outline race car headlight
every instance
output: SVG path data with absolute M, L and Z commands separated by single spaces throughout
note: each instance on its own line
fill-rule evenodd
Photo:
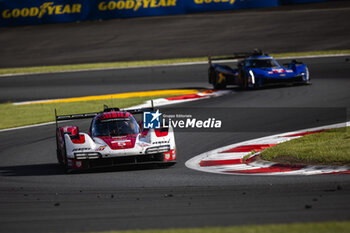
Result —
M 101 156 L 100 155 L 99 153 L 92 152 L 94 153 L 75 153 L 75 158 L 78 159 L 97 159 Z
M 306 72 L 301 72 L 300 75 L 301 76 L 303 80 L 308 80 L 308 73 Z
M 254 84 L 255 84 L 255 78 L 254 74 L 252 70 L 249 70 L 249 72 L 251 79 L 251 83 Z
M 147 154 L 160 153 L 166 152 L 170 150 L 170 145 L 166 145 L 162 146 L 153 147 L 146 149 L 146 152 Z

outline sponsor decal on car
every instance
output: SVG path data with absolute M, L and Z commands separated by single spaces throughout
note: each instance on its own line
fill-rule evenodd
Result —
M 170 142 L 170 139 L 166 141 L 158 141 L 151 143 L 154 144 L 166 144 Z
M 75 166 L 78 168 L 82 168 L 82 161 L 76 160 L 75 162 Z
M 107 147 L 105 146 L 101 146 L 97 148 L 96 151 L 102 151 Z
M 75 152 L 78 151 L 82 151 L 91 150 L 91 148 L 75 148 L 71 151 Z
M 284 73 L 285 71 L 285 70 L 281 68 L 279 69 L 273 69 L 272 71 L 275 73 Z
M 69 159 L 67 159 L 67 166 L 69 167 L 73 167 L 73 160 Z

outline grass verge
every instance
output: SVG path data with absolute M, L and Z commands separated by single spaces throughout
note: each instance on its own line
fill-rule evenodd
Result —
M 350 126 L 345 128 L 342 128 L 327 130 L 321 133 L 311 134 L 279 144 L 275 146 L 265 149 L 260 155 L 262 159 L 287 164 L 326 165 L 345 165 L 350 166 Z
M 273 53 L 270 55 L 276 58 L 291 57 L 308 56 L 314 56 L 331 55 L 337 55 L 346 54 L 350 54 L 350 50 L 331 50 L 327 51 L 321 51 L 303 52 L 283 53 Z
M 345 233 L 350 231 L 350 222 L 334 222 L 312 223 L 305 223 L 283 224 L 257 225 L 244 226 L 224 227 L 213 227 L 199 228 L 177 229 L 153 230 L 142 230 L 120 231 L 110 231 L 107 233 L 298 233 L 302 232 L 313 233 Z
M 155 60 L 141 61 L 119 62 L 99 63 L 87 64 L 65 65 L 50 66 L 32 67 L 5 68 L 0 69 L 0 75 L 22 74 L 39 73 L 45 73 L 56 72 L 69 71 L 86 70 L 103 69 L 116 68 L 139 67 L 147 66 L 166 65 L 179 63 L 202 62 L 207 61 L 207 57 L 196 57 L 194 58 L 185 58 L 171 59 Z M 327 51 L 315 51 L 307 52 L 285 53 L 276 53 L 270 54 L 277 58 L 288 57 L 303 56 L 320 55 L 343 54 L 350 54 L 350 50 L 331 50 Z
M 27 105 L 13 105 L 12 103 L 0 104 L 0 129 L 10 128 L 29 125 L 42 123 L 55 121 L 54 110 L 57 109 L 59 115 L 72 114 L 84 113 L 91 112 L 97 112 L 102 111 L 104 104 L 111 106 L 117 106 L 120 108 L 124 108 L 140 104 L 145 101 L 157 98 L 168 97 L 175 96 L 173 95 L 167 95 L 165 96 L 161 95 L 159 96 L 135 97 L 123 99 L 116 99 L 98 100 L 78 102 L 59 103 Z

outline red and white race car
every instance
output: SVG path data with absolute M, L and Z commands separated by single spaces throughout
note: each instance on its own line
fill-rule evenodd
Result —
M 147 111 L 152 111 L 154 108 L 144 109 L 136 109 L 125 111 L 114 108 L 105 107 L 104 112 L 58 116 L 56 115 L 56 126 L 57 158 L 59 163 L 69 172 L 76 170 L 88 169 L 98 167 L 104 167 L 127 164 L 128 165 L 150 163 L 163 163 L 171 165 L 176 164 L 176 148 L 173 130 L 171 127 L 162 127 L 158 129 L 144 129 L 141 121 L 137 122 L 133 115 L 140 114 Z M 58 127 L 58 121 L 69 120 L 84 119 L 87 118 L 93 118 L 90 128 L 88 133 L 82 133 L 77 126 L 72 126 Z

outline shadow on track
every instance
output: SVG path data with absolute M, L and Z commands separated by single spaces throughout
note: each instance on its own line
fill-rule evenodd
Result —
M 256 91 L 263 90 L 267 90 L 272 89 L 270 90 L 277 89 L 283 89 L 294 88 L 299 87 L 312 85 L 312 83 L 308 84 L 295 83 L 293 84 L 279 84 L 263 86 L 260 87 L 250 88 L 245 89 L 238 86 L 234 85 L 221 89 L 216 89 L 219 90 L 230 90 L 236 92 Z M 215 90 L 214 88 L 213 90 Z
M 60 175 L 65 174 L 64 170 L 61 168 L 59 164 L 54 163 L 51 163 L 47 164 L 41 164 L 29 165 L 1 166 L 0 169 L 0 175 L 3 176 L 35 176 Z
M 168 164 L 152 164 L 130 165 L 122 165 L 113 167 L 101 168 L 97 168 L 75 172 L 67 173 L 59 164 L 55 163 L 50 163 L 46 164 L 25 165 L 9 166 L 4 166 L 0 167 L 0 176 L 40 176 L 61 175 L 95 173 L 117 172 L 130 171 L 144 170 L 163 169 L 171 166 Z

